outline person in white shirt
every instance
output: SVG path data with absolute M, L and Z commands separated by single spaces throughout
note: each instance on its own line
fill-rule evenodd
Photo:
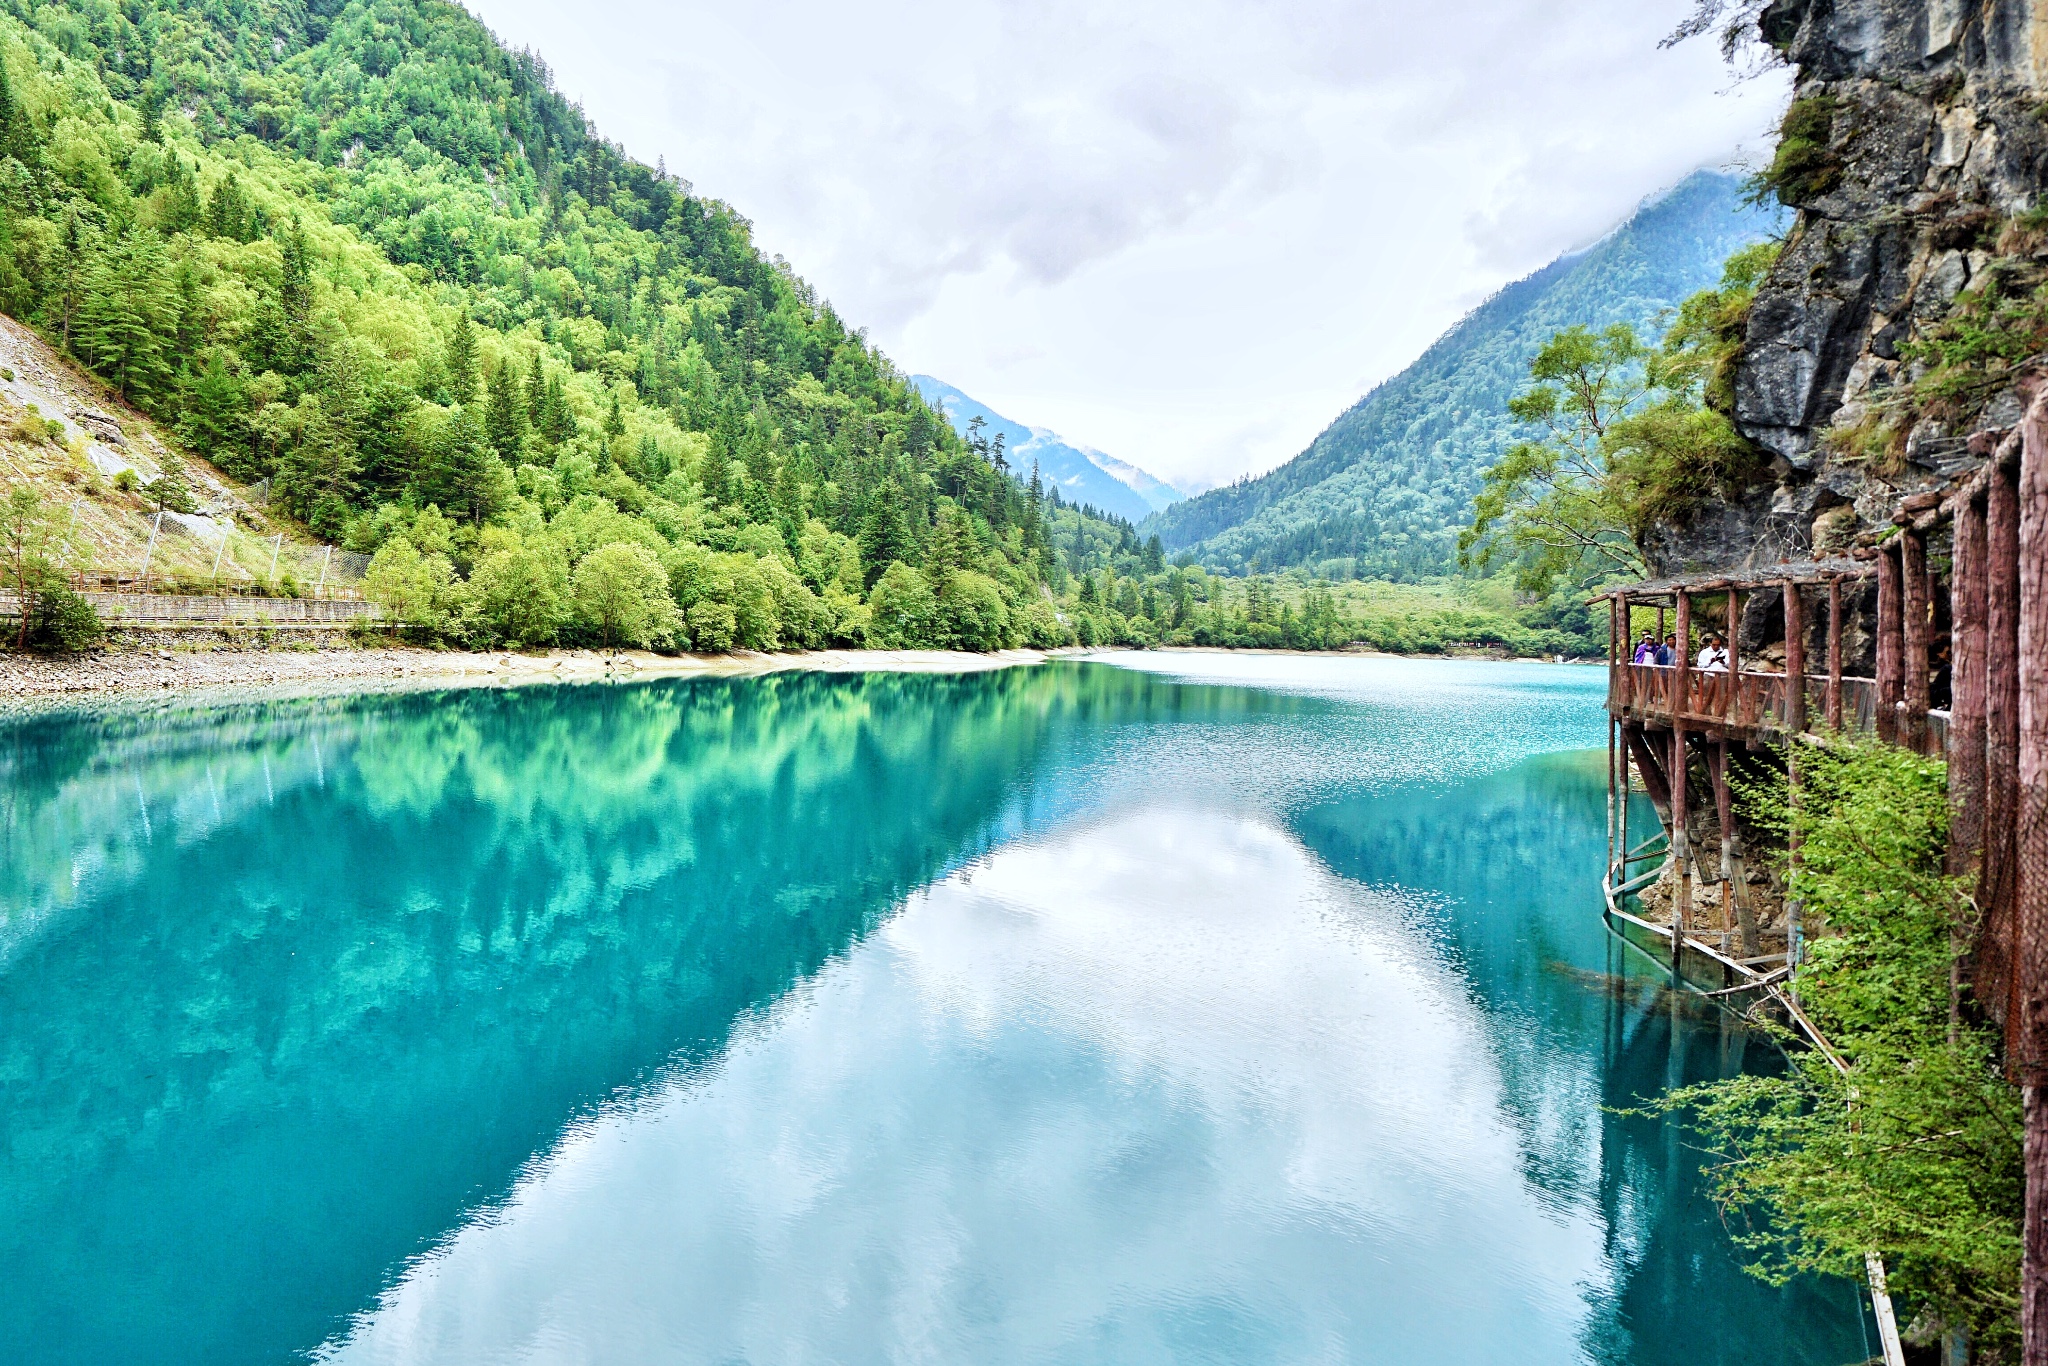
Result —
M 1724 672 L 1728 670 L 1729 662 L 1727 652 L 1718 636 L 1710 637 L 1699 653 L 1697 664 L 1698 669 L 1703 672 Z

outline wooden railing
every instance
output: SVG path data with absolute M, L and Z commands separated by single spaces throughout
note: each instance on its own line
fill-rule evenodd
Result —
M 1649 720 L 1752 731 L 1783 731 L 1789 728 L 1791 690 L 1783 673 L 1679 670 L 1671 666 L 1624 664 L 1610 669 L 1609 709 Z M 1876 728 L 1876 683 L 1874 679 L 1847 677 L 1840 679 L 1841 727 L 1845 732 L 1868 732 Z M 1804 680 L 1805 727 L 1817 728 L 1827 724 L 1828 678 L 1809 674 Z

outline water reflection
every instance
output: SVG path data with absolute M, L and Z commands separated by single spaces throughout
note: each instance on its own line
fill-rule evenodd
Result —
M 1834 1362 L 1856 1355 L 1856 1318 L 1840 1292 L 1768 1290 L 1742 1277 L 1674 1131 L 1602 1112 L 1663 1084 L 1742 1065 L 1747 1042 L 1714 1016 L 1685 1017 L 1616 954 L 1584 896 L 1600 856 L 1599 762 L 1522 757 L 1598 742 L 1597 677 L 1589 671 L 1385 664 L 1339 669 L 1146 659 L 1147 671 L 1078 664 L 963 678 L 806 677 L 123 709 L 0 729 L 0 1137 L 0 1354 L 14 1361 L 276 1361 L 309 1351 L 348 1361 L 1415 1360 Z

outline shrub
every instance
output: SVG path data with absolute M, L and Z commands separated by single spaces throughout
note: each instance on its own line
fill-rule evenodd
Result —
M 28 640 L 29 648 L 40 651 L 67 653 L 89 649 L 103 642 L 106 635 L 104 623 L 92 603 L 62 582 L 46 585 L 39 595 L 31 618 Z
M 1858 1277 L 1866 1250 L 1883 1255 L 1901 1315 L 1961 1328 L 1995 1361 L 2016 1336 L 2023 1192 L 2020 1097 L 1999 1072 L 1996 1035 L 1956 1008 L 1951 974 L 1968 908 L 1961 886 L 1942 872 L 1947 813 L 1943 765 L 1889 745 L 1844 743 L 1800 753 L 1803 781 L 1798 807 L 1788 811 L 1783 787 L 1747 795 L 1764 820 L 1801 833 L 1802 860 L 1788 888 L 1825 927 L 1795 977 L 1802 1002 L 1847 1066 L 1846 1075 L 1816 1051 L 1798 1051 L 1786 1076 L 1745 1076 L 1673 1092 L 1652 1108 L 1695 1111 L 1719 1158 L 1709 1170 L 1722 1208 L 1749 1225 L 1741 1240 L 1759 1259 L 1750 1270 L 1776 1283 L 1811 1272 Z
M 1841 101 L 1829 93 L 1794 99 L 1781 123 L 1781 136 L 1771 164 L 1760 174 L 1752 196 L 1758 203 L 1772 193 L 1787 207 L 1798 207 L 1831 191 L 1840 181 L 1844 161 L 1832 148 L 1834 120 Z

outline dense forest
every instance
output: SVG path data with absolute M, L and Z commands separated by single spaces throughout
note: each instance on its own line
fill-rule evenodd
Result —
M 1097 525 L 1010 471 L 1000 446 L 959 437 L 882 355 L 784 264 L 755 248 L 745 218 L 596 136 L 532 54 L 508 52 L 465 10 L 434 0 L 220 4 L 12 1 L 0 11 L 0 309 L 25 321 L 232 477 L 257 482 L 313 533 L 374 556 L 369 583 L 413 632 L 519 645 L 578 640 L 725 648 L 861 642 L 989 647 L 1070 639 L 1046 590 L 1091 563 L 1062 564 L 1049 545 L 1055 522 L 1086 547 L 1137 549 L 1130 528 Z
M 1468 520 L 1485 471 L 1525 432 L 1508 403 L 1527 381 L 1531 362 L 1554 331 L 1576 325 L 1599 329 L 1622 322 L 1652 337 L 1683 299 L 1714 284 L 1730 254 L 1783 228 L 1783 211 L 1749 206 L 1739 177 L 1702 171 L 1646 207 L 1590 249 L 1563 257 L 1484 302 L 1403 372 L 1380 385 L 1330 425 L 1300 456 L 1266 475 L 1242 480 L 1166 509 L 1141 524 L 1172 552 L 1189 551 L 1204 565 L 1227 572 L 1266 571 L 1295 565 L 1332 577 L 1420 582 L 1455 572 L 1457 532 Z
M 344 548 L 372 555 L 366 586 L 410 636 L 483 645 L 630 644 L 717 651 L 734 648 L 1179 644 L 1583 652 L 1586 625 L 1555 610 L 1451 589 L 1395 608 L 1342 593 L 1302 572 L 1233 582 L 1204 572 L 1126 519 L 1072 504 L 978 428 L 961 431 L 783 262 L 757 250 L 744 217 L 598 137 L 532 54 L 510 52 L 462 8 L 432 0 L 297 4 L 9 3 L 0 6 L 0 310 L 21 319 L 231 477 L 267 487 L 271 511 Z M 148 497 L 174 509 L 184 495 L 174 470 Z

